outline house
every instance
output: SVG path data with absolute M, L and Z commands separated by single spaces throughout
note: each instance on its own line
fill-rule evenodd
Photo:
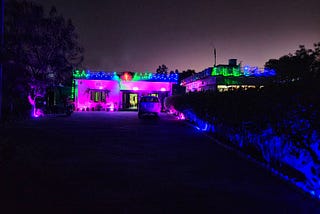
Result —
M 80 71 L 76 70 L 73 75 L 74 78 L 72 92 L 76 111 L 96 111 L 105 110 L 109 111 L 120 110 L 136 110 L 138 106 L 138 102 L 141 96 L 151 95 L 159 97 L 163 105 L 163 101 L 165 97 L 172 95 L 172 86 L 178 82 L 178 74 L 170 74 L 168 75 L 162 74 L 130 72 L 123 72 L 119 73 L 115 72 L 93 71 L 85 70 Z

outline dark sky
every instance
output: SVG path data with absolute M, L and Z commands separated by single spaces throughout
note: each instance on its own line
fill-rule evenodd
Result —
M 269 58 L 276 58 L 295 51 L 301 43 L 312 49 L 313 43 L 320 42 L 320 0 L 271 0 L 267 1 L 249 0 L 163 0 L 159 1 L 155 0 L 35 0 L 48 8 L 53 5 L 66 18 L 71 18 L 77 29 L 81 43 L 85 49 L 85 67 L 91 70 L 122 71 L 126 70 L 135 71 L 155 71 L 160 64 L 166 64 L 170 70 L 178 69 L 180 71 L 188 69 L 194 69 L 198 72 L 213 65 L 213 47 L 217 48 L 217 64 L 226 64 L 229 58 L 237 58 L 242 64 L 262 67 Z

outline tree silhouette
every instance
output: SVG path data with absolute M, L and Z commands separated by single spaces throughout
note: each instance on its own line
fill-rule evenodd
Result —
M 179 73 L 179 81 L 178 79 L 179 84 L 182 82 L 180 81 L 195 74 L 196 73 L 195 70 L 191 69 L 186 69 L 188 70 L 182 71 L 182 73 Z
M 310 49 L 306 49 L 304 45 L 300 45 L 298 50 L 296 50 L 294 54 L 290 54 L 283 56 L 278 59 L 271 59 L 265 63 L 265 67 L 268 68 L 275 69 L 279 80 L 287 82 L 300 79 L 309 79 L 315 77 L 319 77 L 319 59 L 320 53 L 319 49 L 320 45 L 320 41 L 319 43 L 314 44 L 314 50 Z
M 167 66 L 163 64 L 164 65 L 159 66 L 156 71 L 157 74 L 163 74 L 167 75 L 168 73 L 168 67 Z
M 48 15 L 44 14 L 42 6 L 30 1 L 23 1 L 11 0 L 5 2 L 6 13 L 5 14 L 5 46 L 3 52 L 6 55 L 2 57 L 4 62 L 4 79 L 8 81 L 4 84 L 7 98 L 5 101 L 11 102 L 15 96 L 14 94 L 27 94 L 34 98 L 36 94 L 44 93 L 46 88 L 51 85 L 66 84 L 71 84 L 72 76 L 72 70 L 83 62 L 83 50 L 79 44 L 75 28 L 70 20 L 65 20 L 62 16 L 58 14 L 56 8 L 52 7 Z

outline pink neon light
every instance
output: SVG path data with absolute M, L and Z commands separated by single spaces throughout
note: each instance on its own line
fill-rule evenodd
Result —
M 131 88 L 135 91 L 140 89 L 139 88 L 135 86 L 136 87 Z
M 44 116 L 44 114 L 42 110 L 40 109 L 33 108 L 33 116 L 37 118 L 41 116 Z
M 167 90 L 163 87 L 159 90 L 161 91 L 165 91 Z
M 33 106 L 35 105 L 35 100 L 32 99 L 30 95 L 28 95 L 28 99 L 29 103 Z
M 178 119 L 183 120 L 185 120 L 185 117 L 183 113 L 179 113 L 178 118 Z
M 114 111 L 115 108 L 114 103 L 110 103 L 108 104 L 109 106 L 110 111 Z
M 35 104 L 35 102 L 36 96 L 35 99 L 32 99 L 30 95 L 28 95 L 28 100 L 32 107 L 32 112 L 31 116 L 37 118 L 41 116 L 44 116 L 44 114 L 42 110 L 40 109 L 36 109 Z

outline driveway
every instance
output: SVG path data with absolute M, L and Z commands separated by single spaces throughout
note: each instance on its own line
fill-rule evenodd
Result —
M 70 117 L 57 117 L 43 118 L 11 124 L 1 129 L 0 139 L 5 147 L 5 156 L 0 167 L 0 195 L 1 199 L 0 213 L 5 213 L 31 210 L 43 213 L 78 213 L 83 212 L 98 213 L 309 213 L 320 213 L 319 204 L 259 166 L 216 144 L 199 131 L 167 114 L 161 114 L 159 119 L 149 118 L 139 120 L 136 112 L 76 112 Z

